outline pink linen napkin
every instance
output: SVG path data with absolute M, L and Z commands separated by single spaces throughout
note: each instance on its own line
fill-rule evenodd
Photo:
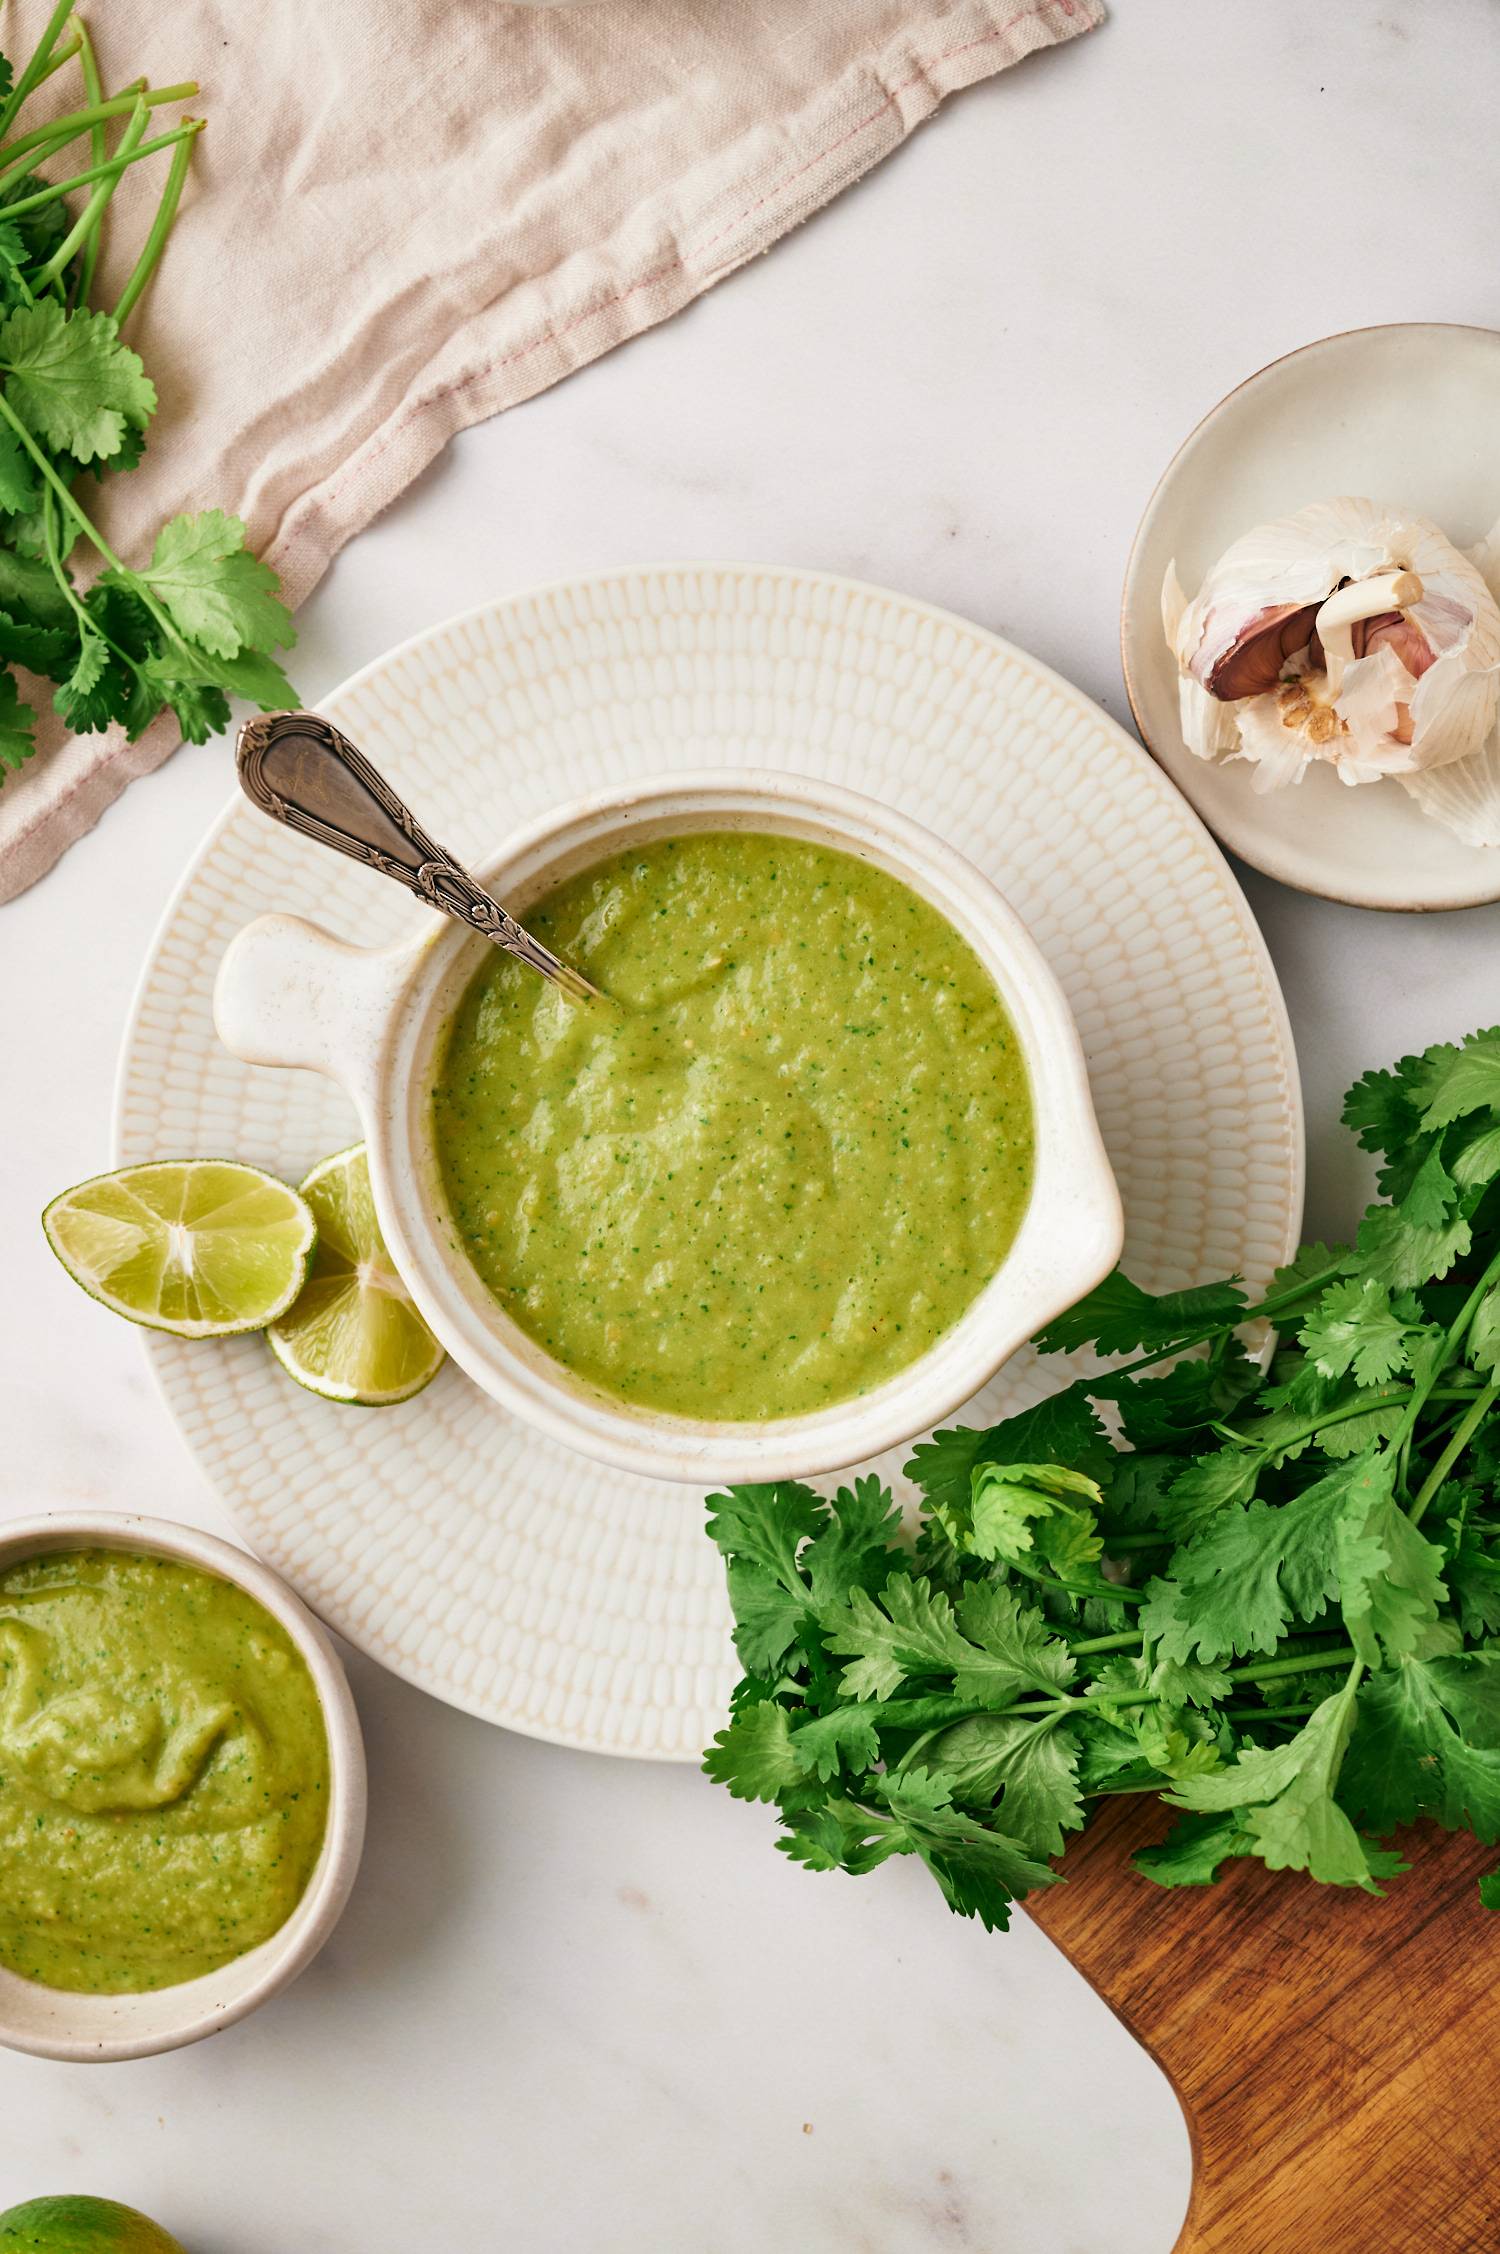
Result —
M 455 432 L 526 398 L 672 313 L 777 240 L 893 149 L 950 94 L 1099 22 L 1102 0 L 608 0 L 598 6 L 531 9 L 494 0 L 329 0 L 246 10 L 241 0 L 115 0 L 90 13 L 109 91 L 144 71 L 156 85 L 198 77 L 207 124 L 167 256 L 127 332 L 158 386 L 161 407 L 142 469 L 100 490 L 101 527 L 127 562 L 148 553 L 156 524 L 179 509 L 237 508 L 297 605 L 341 546 L 399 494 Z M 51 720 L 37 757 L 0 787 L 0 901 L 32 884 L 136 776 L 157 766 L 180 740 L 169 716 L 132 747 L 117 732 L 70 738 Z M 125 177 L 95 299 L 107 305 L 132 263 L 156 196 L 140 169 Z M 12 0 L 0 38 L 13 58 L 30 53 L 49 0 Z M 80 106 L 72 65 L 44 90 L 55 108 Z

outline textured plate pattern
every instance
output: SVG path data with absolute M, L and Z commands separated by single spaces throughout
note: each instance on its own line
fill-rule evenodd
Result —
M 749 567 L 624 572 L 495 604 L 420 638 L 359 675 L 325 706 L 449 845 L 474 857 L 547 805 L 649 772 L 713 764 L 788 768 L 849 784 L 927 821 L 997 879 L 1049 957 L 1075 1009 L 1128 1219 L 1127 1263 L 1142 1283 L 1164 1289 L 1236 1270 L 1261 1281 L 1297 1239 L 1302 1195 L 1300 1102 L 1290 1036 L 1274 975 L 1242 895 L 1197 819 L 1147 756 L 1081 695 L 1021 653 L 967 623 L 870 587 L 816 574 Z M 289 1385 L 258 1339 L 195 1346 L 153 1336 L 146 1344 L 176 1419 L 248 1539 L 340 1633 L 415 1683 L 496 1723 L 592 1750 L 689 1759 L 718 1725 L 734 1673 L 718 1559 L 703 1538 L 700 1494 L 611 1472 L 530 1434 L 450 1368 L 411 1404 L 373 1412 L 326 1403 Z M 223 947 L 253 914 L 291 908 L 367 945 L 393 940 L 422 913 L 391 886 L 270 824 L 239 800 L 210 835 L 163 921 L 125 1042 L 117 1118 L 117 1159 L 224 1151 L 296 1178 L 356 1130 L 343 1096 L 312 1074 L 246 1068 L 219 1047 L 209 1001 Z M 1023 1354 L 978 1399 L 976 1415 L 1024 1406 L 1052 1382 Z

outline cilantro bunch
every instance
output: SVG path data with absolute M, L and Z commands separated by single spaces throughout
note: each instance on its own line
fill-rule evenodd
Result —
M 1164 1843 L 1137 1856 L 1140 1871 L 1165 1886 L 1207 1884 L 1236 1856 L 1370 1891 L 1405 1867 L 1390 1835 L 1419 1818 L 1500 1841 L 1500 1028 L 1366 1075 L 1348 1095 L 1343 1118 L 1384 1165 L 1353 1247 L 1306 1246 L 1253 1306 L 1236 1280 L 1153 1297 L 1117 1272 L 1040 1336 L 1042 1350 L 1133 1356 L 993 1428 L 940 1431 L 905 1467 L 923 1495 L 919 1529 L 909 1545 L 887 1488 L 867 1477 L 827 1499 L 796 1482 L 738 1488 L 712 1499 L 709 1532 L 725 1556 L 743 1678 L 704 1767 L 738 1797 L 778 1805 L 786 1854 L 812 1868 L 866 1872 L 896 1853 L 920 1857 L 955 1910 L 1003 1928 L 1010 1901 L 1055 1880 L 1050 1861 L 1103 1797 L 1154 1792 L 1181 1814 Z M 1275 1353 L 1253 1360 L 1241 1341 L 1247 1326 L 1273 1327 Z M 1500 1873 L 1480 1890 L 1500 1908 Z
M 0 782 L 34 751 L 35 712 L 13 667 L 54 684 L 53 706 L 72 730 L 91 733 L 118 722 L 133 740 L 167 707 L 189 741 L 200 742 L 228 723 L 230 693 L 271 709 L 296 703 L 294 689 L 270 653 L 295 638 L 273 571 L 245 552 L 245 526 L 217 510 L 174 518 L 159 531 L 150 560 L 131 569 L 114 553 L 78 494 L 81 481 L 135 469 L 158 398 L 138 356 L 121 341 L 120 329 L 155 269 L 175 216 L 199 120 L 150 136 L 152 111 L 197 92 L 191 83 L 153 90 L 142 81 L 107 97 L 87 28 L 62 0 L 20 74 L 0 55 Z M 157 211 L 129 278 L 112 309 L 90 303 L 106 212 L 126 169 L 171 150 Z M 22 109 L 41 85 L 76 58 L 86 95 L 82 107 L 23 131 Z M 36 168 L 84 143 L 89 161 L 51 182 Z

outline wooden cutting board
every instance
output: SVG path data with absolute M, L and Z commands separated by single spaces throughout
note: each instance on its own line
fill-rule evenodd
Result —
M 1381 1900 L 1239 1861 L 1214 1888 L 1164 1891 L 1129 1870 L 1129 1855 L 1168 1828 L 1160 1804 L 1123 1801 L 1104 1811 L 1068 1851 L 1062 1884 L 1028 1903 L 1030 1913 L 1162 2065 L 1176 2088 L 1191 2127 L 1194 2173 L 1190 2209 L 1174 2254 L 1496 2254 L 1500 2247 L 1500 1915 L 1480 1906 L 1475 1882 L 1500 1856 L 1465 1837 L 1421 1829 L 1400 1843 L 1412 1866 Z

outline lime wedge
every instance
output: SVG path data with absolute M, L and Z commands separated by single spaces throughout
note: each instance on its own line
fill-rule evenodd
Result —
M 380 1232 L 370 1187 L 365 1147 L 362 1143 L 324 1160 L 305 1179 L 299 1188 L 317 1220 L 318 1242 L 308 1280 L 292 1308 L 269 1330 L 269 1344 L 290 1375 L 306 1388 L 330 1400 L 376 1407 L 412 1398 L 432 1380 L 446 1357 L 398 1277 Z
M 287 1310 L 303 1287 L 316 1239 L 316 1223 L 305 1201 L 285 1183 L 255 1168 L 227 1160 L 149 1162 L 88 1180 L 55 1199 L 43 1213 L 43 1226 L 51 1247 L 76 1282 L 102 1303 L 139 1324 L 193 1339 L 263 1329 Z

